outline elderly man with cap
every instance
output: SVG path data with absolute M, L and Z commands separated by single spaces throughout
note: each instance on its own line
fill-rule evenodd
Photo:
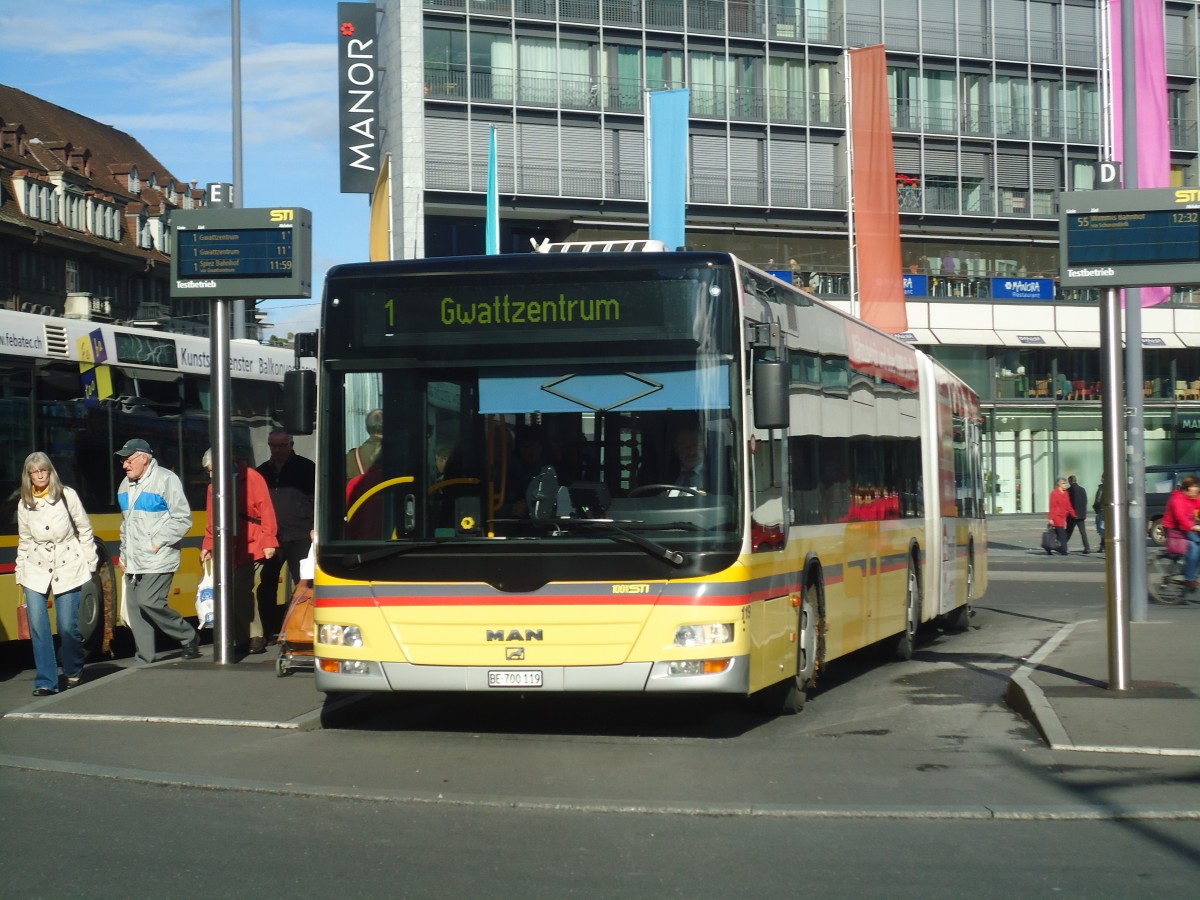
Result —
M 192 517 L 182 484 L 176 474 L 156 463 L 150 445 L 144 440 L 135 438 L 127 441 L 118 452 L 126 476 L 119 485 L 117 497 L 123 518 L 120 530 L 120 549 L 117 564 L 124 572 L 127 616 L 136 646 L 136 659 L 139 664 L 149 664 L 155 659 L 155 627 L 183 645 L 183 659 L 199 658 L 199 634 L 180 614 L 169 606 L 168 598 L 174 574 L 180 566 L 179 544 L 191 528 Z

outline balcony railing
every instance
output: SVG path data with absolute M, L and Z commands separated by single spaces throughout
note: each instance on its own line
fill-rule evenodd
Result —
M 639 78 L 622 79 L 592 74 L 527 71 L 518 73 L 509 68 L 466 67 L 432 64 L 425 67 L 425 96 L 432 100 L 464 101 L 637 114 L 644 112 L 644 85 Z M 1017 137 L 1095 144 L 1099 139 L 1099 121 L 1082 111 L 1064 113 L 1054 110 L 1033 110 L 972 104 L 961 107 L 951 102 L 918 102 L 898 100 L 892 103 L 892 127 L 898 131 L 984 136 Z M 845 128 L 845 99 L 833 93 L 793 91 L 746 86 L 692 83 L 691 115 L 698 118 L 746 120 L 834 128 Z M 1189 118 L 1170 120 L 1172 147 L 1183 149 L 1194 147 L 1197 139 L 1197 123 Z
M 600 22 L 600 0 L 558 0 L 558 17 L 566 22 Z M 604 7 L 604 19 L 606 25 L 642 25 L 642 5 L 631 1 L 621 2 L 614 0 L 606 0 Z
M 1169 122 L 1171 146 L 1174 149 L 1194 149 L 1197 141 L 1197 123 L 1190 119 L 1171 118 Z
M 568 109 L 599 110 L 602 106 L 607 111 L 637 113 L 642 110 L 642 92 L 640 79 L 599 78 L 593 75 L 531 72 L 515 75 L 512 69 L 492 69 L 477 67 L 469 73 L 440 66 L 427 66 L 425 70 L 426 97 L 436 100 L 468 100 L 481 103 L 498 103 L 553 107 Z
M 892 109 L 892 124 L 894 129 L 902 131 L 920 131 L 942 133 L 954 133 L 958 124 L 956 104 L 943 102 L 920 102 L 900 99 L 893 102 Z

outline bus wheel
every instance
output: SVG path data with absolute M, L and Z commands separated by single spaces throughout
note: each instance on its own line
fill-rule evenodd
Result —
M 78 621 L 78 628 L 81 635 L 85 651 L 89 657 L 96 657 L 103 649 L 105 626 L 105 597 L 115 597 L 116 585 L 115 571 L 104 544 L 97 540 L 96 546 L 99 562 L 97 570 L 88 582 L 81 586 Z
M 893 655 L 896 659 L 905 661 L 911 659 L 915 650 L 920 622 L 920 596 L 919 585 L 915 563 L 910 559 L 907 572 L 906 589 L 905 629 L 895 640 Z
M 790 715 L 798 713 L 804 708 L 809 690 L 814 687 L 819 667 L 821 623 L 820 614 L 815 604 L 817 591 L 811 586 L 804 590 L 798 619 L 797 650 L 797 671 L 795 675 L 760 691 L 751 698 L 754 708 L 769 715 Z
M 945 619 L 945 626 L 947 630 L 959 632 L 968 630 L 970 619 L 973 615 L 972 603 L 974 594 L 974 562 L 973 553 L 968 555 L 967 574 L 967 590 L 966 603 L 946 614 Z
M 798 672 L 796 680 L 801 690 L 801 698 L 805 696 L 808 690 L 815 686 L 819 664 L 821 624 L 820 615 L 815 602 L 818 593 L 814 587 L 809 586 L 802 592 L 802 601 L 799 618 L 798 639 Z M 801 699 L 801 707 L 805 700 Z

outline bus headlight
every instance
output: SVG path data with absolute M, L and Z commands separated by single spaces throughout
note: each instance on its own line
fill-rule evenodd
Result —
M 318 637 L 318 642 L 329 645 L 352 647 L 360 647 L 364 645 L 360 627 L 351 625 L 323 624 L 319 626 Z
M 732 642 L 734 638 L 734 627 L 732 623 L 712 623 L 701 625 L 688 625 L 677 628 L 675 635 L 674 646 L 681 647 L 692 647 L 719 644 Z
M 673 661 L 668 664 L 668 673 L 672 676 L 717 675 L 726 672 L 732 664 L 731 658 L 720 659 Z

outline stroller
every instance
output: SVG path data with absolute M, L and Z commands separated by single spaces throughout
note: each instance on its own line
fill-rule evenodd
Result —
M 279 641 L 279 656 L 277 662 L 277 677 L 284 677 L 298 670 L 313 671 L 315 667 L 313 621 L 313 580 L 301 580 L 295 589 L 284 616 Z

